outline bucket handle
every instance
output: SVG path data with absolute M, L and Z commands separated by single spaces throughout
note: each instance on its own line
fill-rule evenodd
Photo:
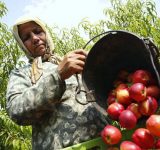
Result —
M 75 98 L 77 102 L 83 105 L 85 105 L 91 102 L 95 102 L 96 101 L 93 97 L 91 100 L 87 99 L 88 96 L 89 98 L 88 94 L 89 95 L 95 91 L 92 90 L 88 91 L 82 90 L 78 75 L 79 74 L 76 74 L 76 78 L 78 85 L 76 91 L 76 93 Z M 90 42 L 99 37 L 103 35 L 109 34 L 112 33 L 116 33 L 116 31 L 108 31 L 104 32 L 95 36 L 88 41 L 84 46 L 83 49 L 85 49 Z M 80 93 L 84 93 L 86 97 L 86 100 L 85 102 L 81 100 L 78 98 L 79 94 L 82 94 Z
M 117 32 L 117 30 L 112 31 L 114 30 L 110 31 L 103 32 L 97 35 L 92 38 L 84 45 L 83 49 L 85 49 L 89 43 L 100 36 L 105 35 L 103 34 L 108 34 L 112 33 L 112 34 Z

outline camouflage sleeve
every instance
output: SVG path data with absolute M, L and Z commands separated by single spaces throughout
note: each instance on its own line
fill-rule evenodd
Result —
M 23 72 L 18 70 L 14 70 L 10 75 L 10 78 L 8 83 L 7 92 L 6 99 L 7 97 L 7 107 L 6 107 L 8 115 L 10 116 L 12 120 L 21 125 L 29 125 L 33 124 L 38 121 L 39 122 L 40 120 L 45 114 L 53 111 L 54 104 L 60 100 L 65 90 L 65 82 L 61 81 L 58 74 L 57 70 L 55 69 L 51 74 L 51 72 L 46 75 L 41 77 L 36 84 L 32 85 L 31 82 L 30 78 Z

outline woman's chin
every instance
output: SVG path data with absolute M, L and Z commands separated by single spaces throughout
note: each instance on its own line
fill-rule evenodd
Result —
M 37 52 L 37 56 L 44 56 L 45 52 L 46 52 L 45 49 L 42 49 Z
M 42 56 L 42 58 L 45 54 L 45 50 L 44 52 L 40 52 L 36 54 L 33 55 L 34 58 Z

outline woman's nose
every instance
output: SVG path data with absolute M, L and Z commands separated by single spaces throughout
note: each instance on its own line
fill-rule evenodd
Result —
M 33 33 L 31 33 L 31 37 L 33 42 L 35 43 L 35 42 L 39 41 L 39 39 L 38 35 L 37 35 Z

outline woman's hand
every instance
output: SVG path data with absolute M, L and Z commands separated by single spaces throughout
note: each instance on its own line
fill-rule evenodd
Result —
M 68 78 L 74 74 L 79 73 L 81 73 L 83 69 L 85 62 L 87 54 L 87 52 L 86 51 L 82 49 L 77 49 L 79 50 L 72 51 L 65 55 L 63 59 L 59 64 L 58 69 L 59 74 L 62 80 L 64 80 Z

